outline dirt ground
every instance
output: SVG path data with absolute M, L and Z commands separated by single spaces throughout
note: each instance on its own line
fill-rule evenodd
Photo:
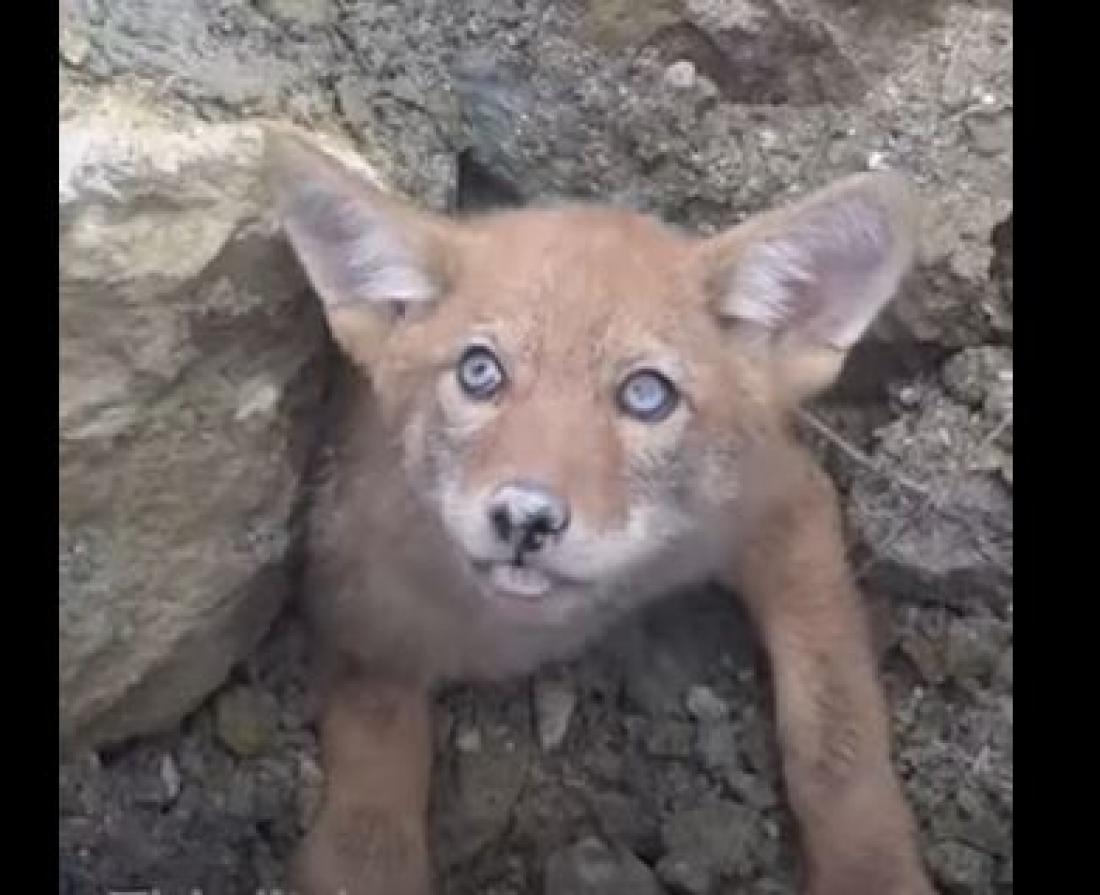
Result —
M 975 222 L 972 243 L 920 270 L 909 289 L 926 297 L 924 317 L 901 315 L 902 338 L 878 332 L 855 353 L 841 389 L 815 406 L 805 432 L 842 491 L 850 525 L 852 560 L 874 612 L 894 722 L 897 764 L 918 817 L 925 852 L 940 890 L 955 895 L 1012 893 L 1012 218 L 1009 213 L 991 232 Z M 766 670 L 733 595 L 703 590 L 671 597 L 576 661 L 499 687 L 456 688 L 439 699 L 433 835 L 445 895 L 518 895 L 794 893 L 796 868 L 792 825 L 779 782 Z M 931 184 L 961 184 L 990 195 L 1010 165 L 1011 93 L 1004 110 L 965 118 L 951 78 L 994 81 L 1006 71 L 969 21 L 992 22 L 1005 3 L 888 4 L 819 0 L 826 18 L 865 8 L 866 57 L 809 31 L 763 32 L 768 52 L 809 53 L 821 78 L 801 81 L 788 70 L 748 58 L 758 80 L 724 82 L 696 31 L 663 24 L 665 53 L 691 56 L 699 73 L 691 104 L 668 94 L 623 99 L 616 130 L 604 145 L 600 99 L 576 93 L 577 122 L 558 122 L 559 144 L 500 140 L 492 114 L 512 101 L 473 79 L 486 119 L 469 121 L 478 176 L 496 175 L 500 189 L 534 194 L 584 185 L 703 227 L 725 222 L 730 191 L 746 211 L 772 200 L 793 178 L 810 187 L 858 159 L 885 153 Z M 320 784 L 315 738 L 306 716 L 304 634 L 290 608 L 253 657 L 176 731 L 75 758 L 59 768 L 59 892 L 251 893 L 283 887 L 282 866 L 309 818 Z M 333 99 L 348 127 L 411 135 L 394 164 L 400 186 L 419 196 L 444 196 L 432 159 L 455 159 L 454 146 L 433 143 L 452 114 L 406 59 L 426 57 L 438 33 L 457 43 L 508 31 L 499 53 L 523 58 L 536 43 L 549 61 L 530 74 L 534 129 L 574 71 L 588 71 L 593 93 L 617 91 L 621 71 L 601 75 L 552 28 L 551 10 L 586 4 L 479 3 L 466 21 L 435 1 L 423 27 L 402 20 L 397 4 L 340 4 L 336 23 L 309 19 L 294 2 L 198 4 L 226 29 L 194 26 L 155 0 L 141 0 L 113 18 L 100 8 L 85 44 L 63 44 L 64 77 L 88 83 L 172 71 L 174 99 L 215 119 L 286 110 L 292 96 L 299 121 L 330 115 Z M 858 78 L 897 64 L 893 101 L 859 100 Z M 515 7 L 544 9 L 535 41 Z M 241 77 L 260 51 L 271 66 L 265 79 Z M 736 129 L 742 153 L 727 163 L 723 128 Z M 955 214 L 988 216 L 982 203 L 960 198 Z M 386 89 L 370 93 L 363 84 L 385 69 Z M 604 29 L 620 3 L 602 0 Z M 195 58 L 176 54 L 184 34 Z M 628 172 L 616 151 L 641 161 Z

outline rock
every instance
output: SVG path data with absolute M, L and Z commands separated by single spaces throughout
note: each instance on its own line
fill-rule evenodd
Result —
M 707 677 L 709 662 L 721 661 L 740 668 L 751 666 L 754 647 L 752 627 L 736 602 L 727 592 L 712 589 L 689 591 L 651 607 L 638 621 L 620 630 L 608 644 L 622 663 L 626 697 L 630 703 L 652 718 L 684 718 L 688 714 L 685 697 L 690 688 Z M 686 602 L 692 606 L 692 612 L 682 611 Z
M 324 774 L 318 762 L 308 755 L 299 756 L 297 771 L 297 818 L 299 829 L 308 830 L 312 824 L 323 798 Z
M 943 367 L 941 376 L 951 397 L 976 409 L 984 408 L 999 418 L 1013 412 L 1013 363 L 1011 350 L 1003 347 L 986 346 L 957 352 Z
M 323 25 L 331 23 L 336 19 L 337 5 L 333 0 L 259 0 L 258 7 L 267 14 L 288 22 L 295 22 L 307 25 Z
M 232 664 L 252 649 L 281 605 L 287 586 L 288 526 L 312 429 L 312 408 L 322 384 L 323 322 L 293 259 L 271 220 L 258 166 L 262 135 L 255 125 L 210 125 L 161 113 L 132 96 L 107 91 L 62 97 L 59 146 L 60 279 L 59 663 L 61 740 L 73 747 L 108 742 L 170 726 L 223 680 Z
M 667 855 L 658 862 L 657 871 L 662 882 L 676 895 L 710 895 L 715 883 L 715 876 L 707 866 L 680 855 Z
M 535 711 L 540 745 L 543 751 L 549 752 L 561 745 L 568 731 L 571 718 L 577 702 L 577 694 L 575 688 L 567 682 L 544 680 L 536 683 L 535 696 Z
M 977 112 L 965 119 L 966 130 L 972 146 L 983 155 L 996 156 L 1008 153 L 1011 149 L 1013 134 L 1013 115 L 1009 112 L 991 113 Z
M 546 861 L 543 892 L 547 895 L 661 895 L 661 888 L 649 867 L 626 849 L 613 849 L 599 839 L 588 837 L 568 847 L 552 853 Z
M 994 680 L 1006 652 L 1011 650 L 1012 627 L 1009 623 L 986 612 L 958 617 L 953 610 L 929 606 L 917 613 L 910 607 L 901 614 L 897 628 L 899 649 L 912 662 L 925 684 L 938 685 L 950 680 L 969 689 L 986 687 Z
M 924 684 L 937 685 L 942 683 L 947 679 L 946 660 L 942 644 L 918 632 L 904 632 L 899 639 L 899 648 L 914 666 Z
M 687 759 L 691 755 L 694 732 L 691 725 L 686 722 L 669 719 L 663 719 L 649 726 L 645 741 L 646 752 L 654 757 Z
M 1013 649 L 1010 645 L 1002 654 L 998 662 L 995 672 L 995 678 L 1000 687 L 1006 692 L 1011 693 L 1013 688 L 1013 670 L 1014 666 L 1013 655 Z
M 79 67 L 85 62 L 91 50 L 91 47 L 86 35 L 79 30 L 62 27 L 59 33 L 59 52 L 62 58 L 70 65 Z
M 990 275 L 1001 288 L 1004 302 L 1011 309 L 1013 302 L 1013 245 L 1013 218 L 1011 214 L 994 229 L 992 239 L 995 252 L 990 271 Z
M 271 766 L 262 761 L 250 762 L 241 762 L 233 771 L 229 780 L 226 795 L 226 810 L 233 817 L 255 822 L 294 826 L 296 802 L 294 793 L 290 786 L 291 780 L 286 778 L 283 767 Z
M 719 772 L 737 763 L 738 747 L 737 729 L 729 722 L 713 722 L 700 725 L 696 735 L 695 749 L 705 767 L 713 772 Z
M 410 23 L 393 8 L 355 5 L 345 10 L 334 0 L 261 0 L 255 4 L 225 3 L 179 5 L 171 0 L 150 0 L 118 6 L 65 0 L 67 29 L 81 34 L 90 46 L 79 65 L 61 67 L 62 93 L 68 85 L 141 85 L 158 107 L 210 121 L 230 123 L 260 117 L 291 121 L 313 130 L 354 134 L 360 150 L 394 187 L 441 206 L 453 191 L 452 149 L 457 140 L 457 123 L 444 120 L 450 97 L 438 77 L 442 66 L 441 52 L 449 39 L 431 23 L 432 9 Z M 354 120 L 343 112 L 332 86 L 342 78 L 356 76 L 367 114 Z M 394 91 L 396 75 L 411 70 L 415 75 L 411 91 Z M 423 46 L 424 31 L 434 32 L 435 47 Z M 442 9 L 433 14 L 447 13 L 459 19 L 459 12 Z
M 1011 627 L 1003 622 L 990 618 L 972 618 L 968 619 L 952 619 L 948 625 L 945 649 L 945 665 L 948 674 L 957 681 L 973 683 L 989 681 L 996 673 L 1011 636 Z
M 696 76 L 695 65 L 689 60 L 677 60 L 664 71 L 664 80 L 671 86 L 678 89 L 688 89 L 693 86 Z
M 168 801 L 174 801 L 179 794 L 181 787 L 181 778 L 179 770 L 171 754 L 165 753 L 161 761 L 160 770 L 160 774 Z
M 647 858 L 659 851 L 660 834 L 658 813 L 655 807 L 647 805 L 643 794 L 629 796 L 613 791 L 596 791 L 591 795 L 592 803 L 599 820 L 601 830 L 613 841 L 621 843 L 636 853 Z
M 1012 854 L 1013 848 L 1011 823 L 998 816 L 996 808 L 981 787 L 971 787 L 962 788 L 956 795 L 957 812 L 945 811 L 937 824 L 937 838 L 954 839 L 991 856 L 1006 857 Z M 988 747 L 985 747 L 986 756 L 979 755 L 979 772 L 984 774 L 987 769 L 981 765 L 988 764 Z
M 748 771 L 734 765 L 725 767 L 723 778 L 733 794 L 745 804 L 757 809 L 767 809 L 776 805 L 779 801 L 778 795 L 774 787 L 761 774 Z
M 482 724 L 471 729 L 480 730 L 478 748 L 473 751 L 454 750 L 451 774 L 441 780 L 443 791 L 439 798 L 440 808 L 433 818 L 436 840 L 452 861 L 465 861 L 499 838 L 508 827 L 513 808 L 522 791 L 534 743 L 521 736 L 518 726 Z M 530 717 L 524 717 L 527 726 L 531 724 Z
M 871 551 L 871 560 L 862 570 L 871 590 L 924 604 L 940 604 L 963 608 L 983 602 L 1004 612 L 1012 597 L 1012 500 L 1006 485 L 993 474 L 1003 472 L 1007 451 L 996 443 L 1008 420 L 979 417 L 933 388 L 927 394 L 920 409 L 876 430 L 877 448 L 871 453 L 886 475 L 867 470 L 857 471 L 850 489 L 848 515 L 860 537 Z M 924 490 L 916 493 L 897 477 Z
M 757 818 L 752 810 L 729 801 L 712 799 L 697 806 L 677 812 L 662 827 L 662 840 L 666 853 L 657 866 L 661 880 L 674 889 L 696 895 L 706 895 L 721 875 L 733 875 L 743 872 L 748 855 L 749 834 Z
M 937 882 L 944 886 L 947 892 L 954 893 L 972 892 L 979 889 L 983 880 L 989 879 L 992 874 L 995 861 L 990 855 L 957 841 L 935 843 L 929 850 L 928 861 Z
M 276 708 L 271 701 L 258 692 L 246 687 L 236 687 L 220 695 L 214 705 L 216 730 L 219 739 L 230 752 L 241 758 L 253 757 L 262 752 L 272 740 L 276 726 Z
M 717 695 L 710 687 L 695 685 L 690 688 L 687 694 L 685 702 L 688 711 L 697 722 L 718 722 L 729 715 L 729 705 Z
M 134 805 L 147 810 L 151 809 L 162 810 L 167 808 L 180 796 L 181 780 L 170 755 L 162 752 L 151 744 L 144 744 L 144 748 L 136 750 L 130 765 L 132 773 L 128 795 Z M 104 779 L 101 773 L 100 780 Z
M 597 0 L 587 6 L 585 21 L 588 35 L 595 43 L 617 48 L 643 41 L 664 27 L 674 26 L 679 20 L 680 11 L 675 0 L 662 0 L 638 5 L 628 0 Z
M 640 649 L 634 649 L 631 642 L 631 651 L 627 652 L 628 669 L 625 678 L 626 693 L 630 702 L 651 717 L 682 714 L 682 702 L 681 695 L 690 678 L 692 670 L 686 667 L 682 655 L 663 644 L 652 644 L 651 651 L 644 653 Z
M 739 755 L 747 768 L 771 781 L 780 779 L 780 758 L 774 723 L 769 715 L 746 711 L 741 718 L 742 723 L 738 739 Z
M 473 725 L 459 727 L 454 734 L 454 739 L 455 747 L 459 752 L 471 754 L 480 752 L 482 747 L 482 738 L 480 729 Z

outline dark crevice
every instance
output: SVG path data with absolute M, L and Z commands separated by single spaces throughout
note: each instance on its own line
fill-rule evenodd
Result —
M 452 210 L 458 212 L 479 212 L 502 208 L 520 207 L 525 203 L 525 198 L 520 189 L 509 179 L 495 172 L 477 160 L 472 149 L 467 148 L 458 154 L 456 159 L 457 183 Z
M 882 340 L 869 336 L 854 346 L 845 362 L 840 378 L 824 400 L 828 402 L 861 404 L 883 402 L 888 399 L 888 386 L 899 381 L 911 381 L 921 376 L 934 374 L 950 354 L 951 350 L 935 343 L 910 340 Z
M 854 65 L 844 57 L 823 25 L 813 20 L 793 21 L 777 13 L 756 33 L 737 28 L 709 33 L 690 22 L 682 22 L 662 28 L 648 41 L 669 62 L 685 58 L 715 84 L 727 101 L 747 104 L 809 106 L 830 102 L 845 103 L 855 101 L 864 92 L 865 86 Z
M 1011 307 L 1013 295 L 1012 285 L 1013 279 L 1013 214 L 1010 213 L 1007 218 L 995 227 L 992 232 L 991 243 L 994 250 L 994 255 L 990 267 L 990 278 L 1000 285 L 1003 296 L 1007 304 Z

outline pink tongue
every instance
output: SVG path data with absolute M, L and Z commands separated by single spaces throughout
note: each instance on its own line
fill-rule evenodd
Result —
M 498 589 L 509 594 L 524 597 L 536 597 L 544 594 L 550 590 L 550 580 L 543 572 L 527 567 L 520 567 L 509 564 L 497 564 L 492 567 L 491 576 L 494 586 Z

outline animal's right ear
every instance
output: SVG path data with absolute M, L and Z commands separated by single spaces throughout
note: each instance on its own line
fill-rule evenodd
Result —
M 334 338 L 353 359 L 369 366 L 377 346 L 395 320 L 427 311 L 446 291 L 450 223 L 441 217 L 416 211 L 389 196 L 331 154 L 290 133 L 270 129 L 265 132 L 266 172 L 279 216 L 289 240 L 324 307 Z

